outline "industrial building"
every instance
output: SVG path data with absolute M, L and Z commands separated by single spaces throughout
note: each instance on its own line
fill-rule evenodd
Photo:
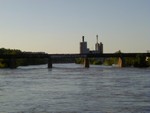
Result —
M 95 45 L 95 52 L 99 53 L 103 53 L 103 46 L 102 42 L 98 43 L 98 35 L 96 35 L 97 41 Z
M 80 42 L 80 53 L 83 54 L 89 53 L 89 49 L 87 47 L 87 42 L 84 41 L 84 36 L 82 36 L 82 42 Z
M 87 42 L 84 41 L 84 36 L 82 36 L 82 42 L 80 42 L 80 54 L 84 54 L 93 53 L 103 53 L 103 43 L 102 42 L 98 43 L 98 35 L 96 35 L 96 40 L 97 38 L 95 46 L 95 50 L 91 50 L 88 48 L 87 47 Z

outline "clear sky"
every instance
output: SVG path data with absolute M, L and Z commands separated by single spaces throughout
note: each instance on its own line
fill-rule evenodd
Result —
M 92 51 L 96 42 L 96 35 L 99 34 L 99 41 L 103 42 L 104 46 L 104 52 L 114 52 L 120 50 L 123 52 L 146 52 L 146 50 L 150 50 L 150 0 L 0 0 L 0 48 L 4 47 L 5 48 L 19 49 L 23 51 L 41 51 L 49 53 L 79 53 L 79 43 L 81 40 L 82 36 L 85 36 L 85 40 L 88 42 L 88 46 Z

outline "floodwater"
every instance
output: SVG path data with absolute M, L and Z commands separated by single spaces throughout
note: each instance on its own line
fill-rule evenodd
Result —
M 0 69 L 0 113 L 150 113 L 150 68 L 141 69 L 137 68 L 121 68 L 105 66 L 93 66 L 93 65 L 89 68 L 85 68 L 81 65 L 75 64 L 54 64 L 52 69 L 47 69 L 47 65 L 34 66 L 20 67 L 16 69 Z

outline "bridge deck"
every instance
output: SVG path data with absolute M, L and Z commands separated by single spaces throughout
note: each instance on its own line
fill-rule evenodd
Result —
M 136 57 L 137 55 L 150 57 L 150 53 L 112 53 L 96 54 L 28 54 L 24 53 L 22 54 L 18 54 L 14 55 L 8 54 L 0 54 L 0 58 L 50 58 L 48 57 L 57 58 L 86 58 L 84 57 L 93 58 L 102 58 L 117 57 Z
M 136 57 L 137 55 L 150 57 L 150 53 L 109 53 L 99 54 L 95 53 L 97 54 L 49 54 L 50 56 L 59 58 L 60 57 L 65 57 L 63 58 L 70 57 L 68 58 L 72 57 L 79 58 L 83 57 L 94 58 L 102 58 L 117 57 Z

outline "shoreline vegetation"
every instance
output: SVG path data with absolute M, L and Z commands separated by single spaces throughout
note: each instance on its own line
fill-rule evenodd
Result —
M 136 67 L 141 68 L 150 67 L 150 57 L 147 57 L 145 60 L 145 56 L 138 54 L 137 55 L 135 58 L 127 57 L 123 58 L 123 60 L 125 67 Z M 109 66 L 118 65 L 118 58 L 113 58 L 114 57 L 110 58 L 90 58 L 89 60 L 90 64 L 97 65 L 104 65 Z M 77 60 L 76 58 L 76 63 L 79 64 L 83 64 L 84 62 L 84 60 L 80 58 L 78 58 Z M 116 52 L 114 53 L 122 53 L 120 50 Z
M 48 60 L 47 58 L 18 58 L 20 59 L 16 59 L 16 67 L 21 66 L 35 65 L 46 64 Z M 20 50 L 14 49 L 10 49 L 0 48 L 0 54 L 2 55 L 6 55 L 4 54 L 8 55 L 12 55 L 24 53 L 30 53 L 28 52 L 23 52 Z M 9 66 L 9 59 L 6 59 L 0 58 L 0 68 L 8 68 Z M 31 53 L 32 55 L 32 52 Z
M 141 55 L 138 55 L 134 58 L 129 58 L 131 57 L 124 58 L 124 61 L 125 67 L 141 67 L 139 68 L 146 67 L 150 67 L 150 58 L 147 58 L 145 61 L 145 57 Z M 17 68 L 19 66 L 38 65 L 43 64 L 47 64 L 48 60 L 47 58 L 19 58 L 21 59 L 16 59 L 16 64 Z M 117 65 L 118 63 L 118 58 L 91 58 L 89 59 L 90 63 L 90 64 L 97 65 L 105 65 L 110 66 Z M 84 59 L 82 58 L 70 59 L 64 58 L 66 59 L 62 58 L 64 59 L 53 59 L 53 63 L 72 63 L 74 62 L 78 64 L 82 64 L 84 63 Z M 24 53 L 30 53 L 28 52 L 23 52 L 20 50 L 14 49 L 10 49 L 0 48 L 0 54 L 3 55 L 8 54 L 6 55 L 10 54 L 12 55 Z M 6 59 L 0 58 L 0 68 L 8 68 L 9 66 L 9 59 Z M 121 54 L 121 51 L 117 51 L 120 52 Z M 31 53 L 32 55 L 32 52 Z
M 143 56 L 136 55 L 138 56 L 135 58 L 128 58 L 130 57 L 124 58 L 124 63 L 125 67 L 137 67 L 141 68 L 150 67 L 150 57 L 149 59 L 148 57 L 146 62 L 144 58 L 140 58 Z M 118 63 L 118 58 L 98 58 L 100 59 L 96 58 L 91 58 L 93 59 L 89 59 L 90 64 L 95 65 L 102 65 L 111 66 L 119 64 Z M 84 59 L 80 58 L 78 58 L 77 60 L 76 58 L 76 63 L 79 64 L 83 64 L 84 63 Z

